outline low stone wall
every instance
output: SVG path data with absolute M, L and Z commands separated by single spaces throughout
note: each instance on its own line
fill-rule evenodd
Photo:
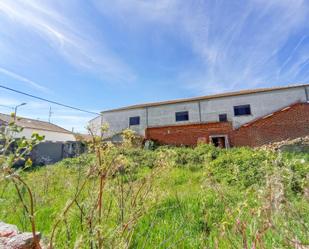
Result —
M 0 248 L 3 249 L 34 249 L 34 246 L 32 233 L 28 232 L 23 233 L 19 231 L 17 227 L 14 225 L 4 223 L 0 221 Z M 36 236 L 40 239 L 41 236 L 38 232 Z

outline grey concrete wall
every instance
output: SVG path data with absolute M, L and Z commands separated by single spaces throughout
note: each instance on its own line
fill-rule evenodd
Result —
M 127 128 L 129 128 L 135 131 L 139 134 L 143 136 L 145 135 L 146 121 L 146 109 L 144 108 L 140 108 L 138 109 L 134 109 L 121 111 L 113 112 L 107 112 L 103 114 L 103 123 L 108 123 L 109 127 L 109 131 L 105 136 L 105 137 L 110 136 L 123 130 Z M 129 117 L 139 116 L 140 118 L 140 125 L 137 125 L 129 126 Z
M 85 152 L 86 150 L 85 146 L 81 145 L 83 144 L 79 142 L 69 142 L 65 143 L 59 142 L 42 142 L 37 145 L 34 148 L 31 152 L 31 158 L 33 161 L 35 165 L 51 164 L 60 161 L 65 158 L 71 158 L 79 155 Z
M 35 164 L 49 164 L 57 162 L 63 159 L 63 148 L 64 144 L 58 142 L 54 143 L 50 142 L 44 142 L 37 145 L 32 153 L 32 158 Z
M 218 115 L 222 113 L 226 113 L 228 117 L 228 120 L 232 121 L 234 127 L 238 127 L 242 125 L 255 119 L 273 112 L 290 104 L 295 103 L 300 101 L 305 103 L 306 99 L 304 88 L 293 88 L 291 89 L 286 89 L 268 92 L 259 93 L 244 95 L 227 97 L 201 101 L 202 122 L 207 122 L 218 121 Z M 251 111 L 251 115 L 243 116 L 234 116 L 234 106 L 241 105 L 245 105 L 250 103 Z
M 207 100 L 187 102 L 149 107 L 117 111 L 103 112 L 103 122 L 109 123 L 110 130 L 106 137 L 120 132 L 124 129 L 129 128 L 135 130 L 138 134 L 143 135 L 146 127 L 161 126 L 189 123 L 195 123 L 202 122 L 214 122 L 219 121 L 219 114 L 223 114 L 226 113 L 229 121 L 232 121 L 234 127 L 238 127 L 241 125 L 268 114 L 293 103 L 307 101 L 305 87 L 299 87 L 295 88 L 291 88 L 243 95 L 217 98 Z M 234 106 L 239 105 L 245 105 L 250 103 L 251 109 L 251 115 L 234 117 Z M 189 121 L 177 122 L 175 120 L 175 113 L 180 111 L 189 111 Z M 140 125 L 129 127 L 129 118 L 135 116 L 140 116 Z M 309 86 L 307 86 L 308 94 L 309 92 Z M 146 119 L 147 115 L 148 117 L 148 125 Z M 200 114 L 199 111 L 199 105 L 200 107 Z
M 89 121 L 89 123 L 88 128 L 92 130 L 91 131 L 95 134 L 94 135 L 100 136 L 101 134 L 101 126 L 102 120 L 101 116 L 99 116 Z
M 165 125 L 172 124 L 178 124 L 195 123 L 200 122 L 199 113 L 199 109 L 198 102 L 190 102 L 188 103 L 181 103 L 165 105 L 161 106 L 151 107 L 148 108 L 148 126 L 152 127 L 155 126 Z M 187 121 L 180 121 L 176 122 L 175 118 L 175 114 L 176 112 L 180 112 L 183 111 L 188 111 L 189 113 L 189 120 Z

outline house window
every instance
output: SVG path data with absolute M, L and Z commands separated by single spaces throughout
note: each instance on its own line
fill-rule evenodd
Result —
M 219 114 L 219 121 L 222 122 L 227 122 L 227 114 Z
M 234 115 L 236 116 L 249 115 L 251 114 L 251 110 L 250 105 L 240 105 L 238 106 L 234 106 Z
M 130 117 L 129 120 L 129 124 L 130 126 L 135 125 L 139 125 L 140 123 L 140 117 L 138 116 L 134 117 Z
M 176 122 L 181 121 L 188 121 L 189 119 L 189 115 L 188 111 L 183 111 L 181 112 L 176 112 L 175 114 Z

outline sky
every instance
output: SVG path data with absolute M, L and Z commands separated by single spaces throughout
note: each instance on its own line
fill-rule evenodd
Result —
M 28 93 L 94 112 L 140 103 L 198 96 L 243 89 L 309 83 L 309 0 L 112 0 L 43 0 L 0 0 L 0 84 Z M 0 113 L 11 113 L 17 104 L 28 103 L 18 109 L 18 115 L 48 121 L 50 106 L 52 111 L 51 121 L 69 130 L 84 132 L 88 121 L 96 116 L 47 103 L 5 90 L 0 88 Z

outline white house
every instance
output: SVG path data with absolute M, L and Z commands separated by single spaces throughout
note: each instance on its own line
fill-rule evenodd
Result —
M 16 137 L 24 137 L 29 139 L 33 133 L 37 133 L 40 135 L 44 135 L 45 137 L 45 141 L 56 142 L 61 142 L 76 141 L 75 137 L 73 133 L 61 127 L 54 124 L 42 121 L 26 118 L 21 117 L 17 117 L 15 122 L 17 126 L 23 127 L 23 131 L 20 133 L 16 134 Z M 0 113 L 0 125 L 4 125 L 7 124 L 12 121 L 13 118 L 9 115 L 3 114 Z

